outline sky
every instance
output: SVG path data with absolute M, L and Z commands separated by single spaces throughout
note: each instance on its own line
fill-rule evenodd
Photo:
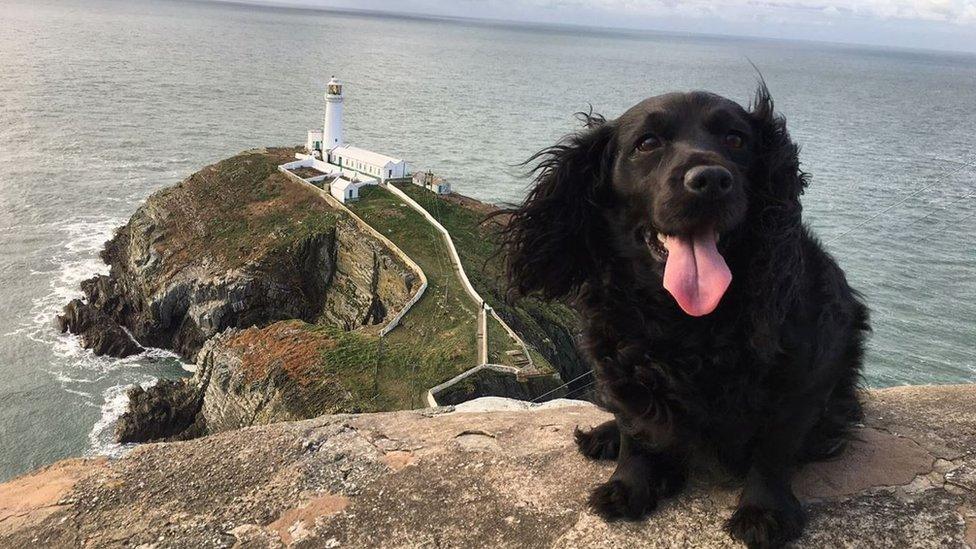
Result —
M 249 3 L 255 3 L 378 11 L 422 15 L 495 19 L 513 21 L 579 25 L 769 38 L 808 40 L 927 49 L 962 51 L 976 53 L 976 0 L 728 0 L 724 1 L 704 0 L 243 0 Z

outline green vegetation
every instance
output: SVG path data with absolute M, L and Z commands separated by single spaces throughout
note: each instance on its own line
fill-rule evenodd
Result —
M 289 407 L 298 417 L 341 411 L 360 412 L 423 407 L 425 391 L 477 365 L 476 333 L 479 304 L 474 302 L 461 285 L 442 236 L 425 218 L 383 187 L 361 188 L 360 200 L 349 205 L 354 212 L 397 245 L 423 269 L 429 284 L 424 296 L 389 334 L 380 339 L 374 326 L 348 332 L 323 320 L 312 324 L 294 320 L 246 330 L 237 343 L 246 352 L 245 369 L 256 381 L 276 377 L 288 393 Z M 226 270 L 256 261 L 263 264 L 306 239 L 332 230 L 341 216 L 314 192 L 278 173 L 277 166 L 293 158 L 294 149 L 273 149 L 241 154 L 200 171 L 176 187 L 161 194 L 169 215 L 167 233 L 180 236 L 169 249 L 162 240 L 167 269 L 177 269 L 202 255 L 214 257 L 214 269 Z M 532 359 L 539 371 L 575 375 L 581 368 L 573 343 L 577 317 L 566 306 L 526 299 L 506 304 L 501 257 L 495 257 L 496 241 L 493 230 L 480 224 L 490 207 L 455 195 L 444 198 L 407 183 L 402 188 L 449 230 L 473 286 L 526 341 Z M 488 317 L 489 363 L 518 366 L 512 352 L 522 350 L 496 319 Z M 489 377 L 478 381 L 520 392 L 542 390 L 552 384 L 551 375 L 519 382 Z
M 503 258 L 497 253 L 497 225 L 494 221 L 483 222 L 492 208 L 458 195 L 439 196 L 415 185 L 407 184 L 399 187 L 435 217 L 451 234 L 468 277 L 477 291 L 522 338 L 529 346 L 533 360 L 541 371 L 555 371 L 577 375 L 586 370 L 574 346 L 573 336 L 578 330 L 578 317 L 574 311 L 562 303 L 547 303 L 534 299 L 519 299 L 510 303 L 505 300 L 506 287 Z M 494 334 L 490 324 L 489 350 L 493 342 L 509 340 Z M 508 336 L 496 322 L 489 322 L 496 325 L 502 336 Z M 510 364 L 502 359 L 502 364 Z
M 428 288 L 424 296 L 403 319 L 402 323 L 382 340 L 382 348 L 376 355 L 378 399 L 391 408 L 422 405 L 426 390 L 477 364 L 476 335 L 476 318 L 478 307 L 465 292 L 452 267 L 447 247 L 440 235 L 423 217 L 386 190 L 378 187 L 361 188 L 360 200 L 350 207 L 368 223 L 396 244 L 422 268 L 428 279 Z
M 262 383 L 274 378 L 274 386 L 282 395 L 283 406 L 296 418 L 314 417 L 325 413 L 372 411 L 376 403 L 376 392 L 373 388 L 373 361 L 369 360 L 371 352 L 375 352 L 375 342 L 370 338 L 332 326 L 313 325 L 297 320 L 287 320 L 274 323 L 262 328 L 254 327 L 239 331 L 226 342 L 227 347 L 240 352 L 242 373 L 249 383 Z
M 511 356 L 507 354 L 507 351 L 519 351 L 521 350 L 517 343 L 512 339 L 502 325 L 493 317 L 489 315 L 487 320 L 488 330 L 488 362 L 494 364 L 499 364 L 511 366 L 517 366 Z
M 173 274 L 202 257 L 210 257 L 210 268 L 216 272 L 230 270 L 252 262 L 271 260 L 280 252 L 310 236 L 331 231 L 338 215 L 314 193 L 291 182 L 277 170 L 277 165 L 292 159 L 296 149 L 269 149 L 243 153 L 202 169 L 176 186 L 161 191 L 155 195 L 155 202 L 169 214 L 162 220 L 164 224 L 163 238 L 154 244 L 164 258 L 168 273 Z

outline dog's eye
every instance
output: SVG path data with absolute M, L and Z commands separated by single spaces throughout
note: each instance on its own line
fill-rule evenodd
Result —
M 744 139 L 742 135 L 738 132 L 732 132 L 728 133 L 725 137 L 725 145 L 733 149 L 739 149 L 743 147 L 744 143 Z
M 651 133 L 640 138 L 637 142 L 635 147 L 637 151 L 646 152 L 651 151 L 663 145 L 662 139 Z

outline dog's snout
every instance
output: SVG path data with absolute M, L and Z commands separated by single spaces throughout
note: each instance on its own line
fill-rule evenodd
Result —
M 732 189 L 733 177 L 730 171 L 722 166 L 714 165 L 708 165 L 706 166 L 697 166 L 690 169 L 686 172 L 684 179 L 684 185 L 688 190 L 696 195 L 707 198 L 720 198 L 725 195 Z

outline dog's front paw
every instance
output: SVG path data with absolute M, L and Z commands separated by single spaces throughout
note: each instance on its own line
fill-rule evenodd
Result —
M 799 537 L 803 531 L 804 521 L 802 510 L 798 508 L 794 509 L 774 510 L 752 505 L 747 505 L 738 508 L 725 524 L 725 530 L 732 538 L 741 542 L 751 549 L 770 549 L 782 547 L 786 543 Z
M 620 435 L 615 420 L 586 431 L 581 430 L 578 426 L 574 432 L 574 437 L 580 453 L 589 459 L 600 460 L 614 460 L 618 457 L 620 445 Z
M 593 489 L 587 504 L 597 514 L 608 521 L 621 519 L 630 520 L 638 520 L 654 510 L 657 505 L 657 500 L 647 487 L 636 487 L 619 480 L 611 480 Z

